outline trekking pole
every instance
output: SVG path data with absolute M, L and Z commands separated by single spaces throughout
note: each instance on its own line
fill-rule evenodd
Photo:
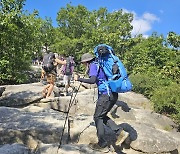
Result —
M 82 83 L 81 81 L 80 83 L 76 93 L 75 94 L 74 99 L 73 96 L 73 92 L 70 99 L 70 103 L 69 104 L 68 109 L 65 120 L 63 128 L 61 135 L 60 142 L 59 140 L 59 145 L 57 150 L 57 154 L 60 147 L 61 147 L 63 135 L 64 135 L 65 126 L 68 118 L 70 109 L 76 97 Z M 73 97 L 73 101 L 72 99 Z

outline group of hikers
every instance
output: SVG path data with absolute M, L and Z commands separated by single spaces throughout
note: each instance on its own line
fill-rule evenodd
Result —
M 81 63 L 84 64 L 87 69 L 87 73 L 89 76 L 89 78 L 80 78 L 79 74 L 74 74 L 74 80 L 80 82 L 92 84 L 96 83 L 98 91 L 98 99 L 96 105 L 95 111 L 93 116 L 97 132 L 98 143 L 90 143 L 89 146 L 94 150 L 104 152 L 108 152 L 110 144 L 105 137 L 105 126 L 109 128 L 116 134 L 116 138 L 115 145 L 120 145 L 129 137 L 129 133 L 125 131 L 118 125 L 109 117 L 107 115 L 108 113 L 116 103 L 118 99 L 118 92 L 125 92 L 131 90 L 132 86 L 129 80 L 125 69 L 123 65 L 119 59 L 115 54 L 114 50 L 109 45 L 101 44 L 95 47 L 94 51 L 95 57 L 90 53 L 86 53 L 81 56 Z M 69 81 L 70 83 L 72 73 L 74 68 L 74 63 L 72 57 L 61 59 L 56 58 L 54 53 L 50 52 L 44 55 L 43 59 L 42 72 L 43 76 L 46 75 L 48 84 L 44 87 L 43 92 L 43 97 L 49 97 L 53 90 L 54 84 L 56 77 L 56 71 L 54 66 L 61 64 L 64 71 L 64 78 L 65 88 L 68 92 Z
M 44 88 L 42 92 L 44 98 L 50 98 L 53 91 L 53 90 L 57 76 L 59 77 L 63 76 L 63 81 L 65 88 L 65 95 L 68 95 L 68 89 L 70 85 L 70 82 L 72 78 L 72 76 L 74 69 L 75 63 L 72 56 L 65 57 L 63 56 L 59 57 L 57 53 L 54 53 L 49 50 L 47 50 L 43 57 L 42 66 L 41 79 L 47 78 L 47 83 L 48 83 Z

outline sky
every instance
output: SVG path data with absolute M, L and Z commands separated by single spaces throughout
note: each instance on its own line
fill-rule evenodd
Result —
M 32 13 L 34 9 L 39 11 L 39 16 L 45 19 L 45 17 L 49 17 L 51 18 L 53 22 L 53 26 L 57 27 L 56 16 L 57 18 L 57 12 L 63 7 L 65 8 L 67 4 L 69 4 L 73 6 L 82 5 L 86 7 L 89 11 L 97 10 L 101 7 L 106 7 L 108 11 L 110 13 L 114 11 L 122 9 L 126 12 L 128 12 L 133 13 L 134 17 L 134 19 L 131 24 L 133 25 L 132 35 L 143 34 L 144 37 L 148 37 L 150 35 L 154 32 L 156 32 L 160 35 L 161 34 L 163 34 L 165 38 L 169 32 L 172 31 L 179 35 L 180 35 L 180 0 L 26 0 L 25 4 L 24 9 L 31 13 Z

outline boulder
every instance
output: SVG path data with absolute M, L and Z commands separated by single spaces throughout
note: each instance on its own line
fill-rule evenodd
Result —
M 31 153 L 30 149 L 23 145 L 24 144 L 20 144 L 14 143 L 16 144 L 13 144 L 9 145 L 11 144 L 6 144 L 2 146 L 0 146 L 0 153 L 3 154 L 31 154 Z
M 43 85 L 40 83 L 31 83 L 33 84 L 29 84 L 13 85 L 9 85 L 4 88 L 6 88 L 2 95 L 0 99 L 0 106 L 7 106 L 11 107 L 20 106 L 24 106 L 32 103 L 35 102 L 40 101 L 38 100 L 42 99 L 42 95 Z
M 65 120 L 65 114 L 55 111 L 54 112 L 51 108 L 50 110 L 46 110 L 42 108 L 30 106 L 23 109 L 19 109 L 4 107 L 0 107 L 0 124 L 1 122 L 0 129 L 0 144 L 4 144 L 21 143 L 26 145 L 30 148 L 34 149 L 38 144 L 39 143 L 58 143 L 61 136 Z M 68 136 L 68 127 L 66 126 L 67 129 L 65 130 L 64 135 L 63 142 L 67 142 Z

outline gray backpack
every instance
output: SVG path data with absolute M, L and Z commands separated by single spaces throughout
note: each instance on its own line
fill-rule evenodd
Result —
M 73 63 L 72 65 L 71 57 L 67 57 L 69 58 L 66 58 L 66 63 L 64 73 L 66 75 L 72 75 L 72 69 Z

